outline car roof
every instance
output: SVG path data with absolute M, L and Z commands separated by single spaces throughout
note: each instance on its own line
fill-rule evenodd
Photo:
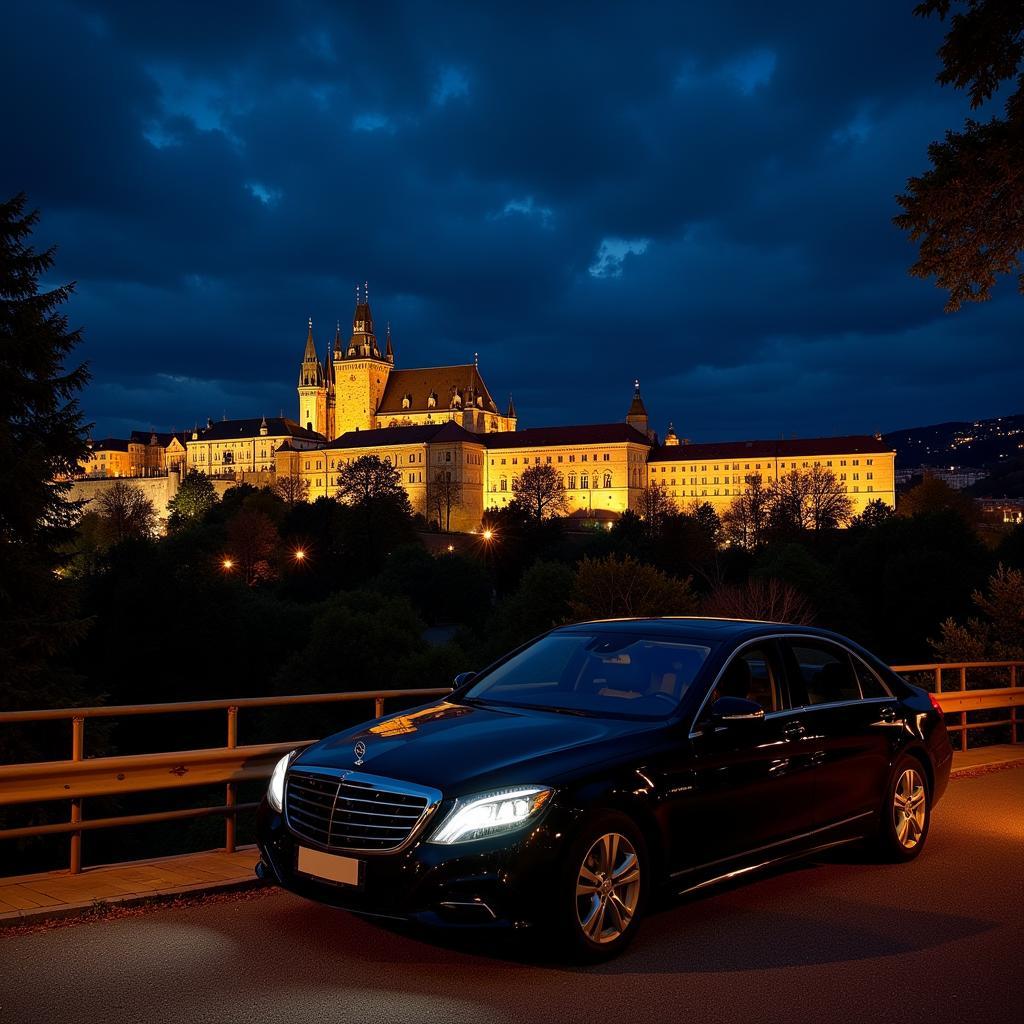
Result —
M 558 627 L 555 632 L 582 632 L 599 628 L 603 632 L 639 633 L 697 641 L 734 642 L 764 636 L 776 635 L 781 632 L 849 641 L 830 631 L 809 626 L 758 620 L 691 616 L 687 617 L 644 617 L 591 620 Z

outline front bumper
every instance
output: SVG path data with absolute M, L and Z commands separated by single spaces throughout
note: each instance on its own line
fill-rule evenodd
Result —
M 397 853 L 367 855 L 339 853 L 359 858 L 363 864 L 361 884 L 347 887 L 301 875 L 295 869 L 299 840 L 288 828 L 281 814 L 274 811 L 264 798 L 257 815 L 257 840 L 262 859 L 256 873 L 303 897 L 365 915 L 443 927 L 525 927 L 546 919 L 554 905 L 554 889 L 567 816 L 553 805 L 532 828 L 490 839 L 451 845 L 430 844 L 423 840 L 437 823 L 431 820 L 410 846 Z

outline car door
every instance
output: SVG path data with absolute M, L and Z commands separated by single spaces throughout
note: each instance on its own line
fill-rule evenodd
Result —
M 801 720 L 788 713 L 790 704 L 779 646 L 775 640 L 760 640 L 740 648 L 722 671 L 691 732 L 690 765 L 693 792 L 675 823 L 675 848 L 681 868 L 718 863 L 780 842 L 811 827 L 814 777 Z M 764 720 L 724 724 L 712 721 L 713 703 L 719 696 L 739 696 L 760 702 L 765 712 Z
M 815 828 L 837 824 L 875 811 L 880 804 L 896 732 L 901 728 L 897 713 L 897 701 L 866 663 L 843 645 L 826 639 L 800 636 L 782 641 L 794 704 L 798 707 L 813 754 L 820 762 L 815 774 L 814 815 Z

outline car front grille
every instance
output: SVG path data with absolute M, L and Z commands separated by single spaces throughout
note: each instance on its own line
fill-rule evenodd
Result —
M 410 838 L 425 815 L 437 802 L 429 790 L 357 773 L 294 770 L 288 773 L 286 787 L 286 813 L 289 826 L 300 837 L 329 850 L 381 853 L 397 850 Z

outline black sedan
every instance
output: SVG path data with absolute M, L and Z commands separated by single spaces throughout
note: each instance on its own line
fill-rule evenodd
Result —
M 953 756 L 941 711 L 929 694 L 909 684 L 857 644 L 824 630 L 768 623 L 688 618 L 600 621 L 557 627 L 480 672 L 459 677 L 450 697 L 341 732 L 280 760 L 258 814 L 259 872 L 298 894 L 364 914 L 451 927 L 530 927 L 559 936 L 563 949 L 589 959 L 614 954 L 633 937 L 647 902 L 659 894 L 693 890 L 810 852 L 861 840 L 886 859 L 905 862 L 918 855 L 927 839 L 931 810 L 946 788 Z

